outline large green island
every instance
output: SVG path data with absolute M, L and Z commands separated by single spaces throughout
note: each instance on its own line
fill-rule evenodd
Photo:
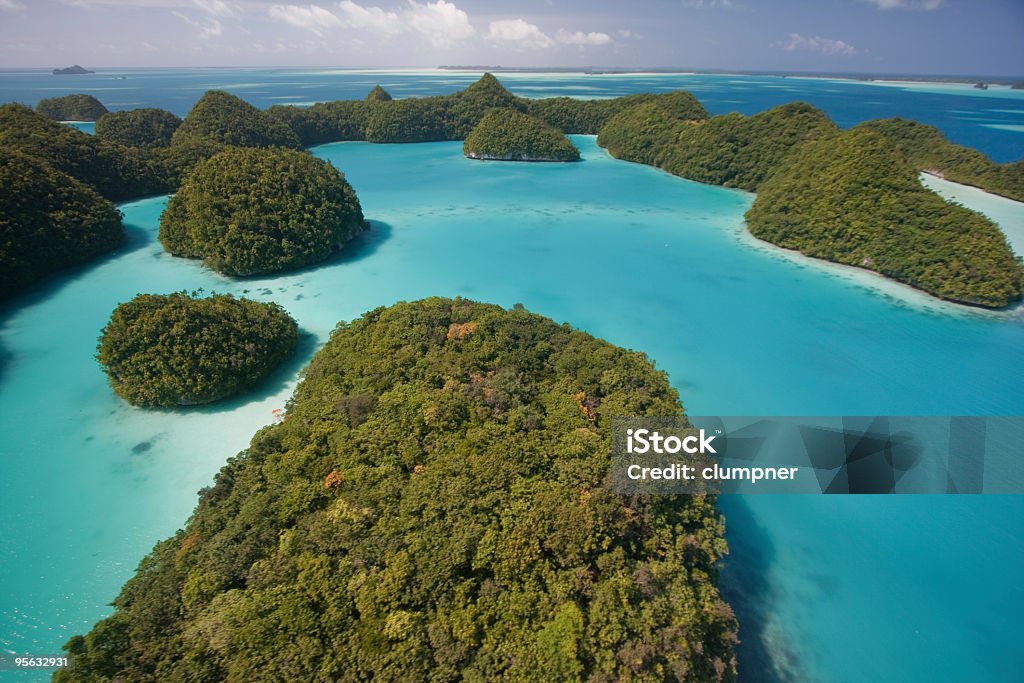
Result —
M 508 310 L 469 301 L 434 298 L 375 310 L 339 328 L 307 367 L 282 423 L 259 430 L 248 448 L 221 470 L 184 529 L 156 546 L 116 600 L 114 614 L 68 644 L 75 666 L 57 673 L 55 681 L 186 681 L 541 680 L 726 681 L 735 679 L 736 619 L 716 588 L 717 564 L 726 551 L 721 515 L 707 496 L 624 496 L 609 489 L 611 418 L 618 415 L 680 415 L 682 406 L 667 378 L 644 357 L 518 308 Z

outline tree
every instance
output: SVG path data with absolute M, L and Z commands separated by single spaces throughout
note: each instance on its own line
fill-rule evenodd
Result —
M 36 106 L 36 111 L 49 118 L 56 121 L 95 121 L 108 112 L 107 108 L 93 96 L 85 94 L 72 94 L 65 96 L 41 99 Z
M 258 109 L 235 96 L 223 91 L 211 90 L 204 94 L 194 106 L 174 134 L 172 142 L 176 144 L 192 139 L 205 139 L 229 145 L 249 147 L 297 147 L 301 144 L 294 132 L 278 119 Z
M 140 109 L 112 112 L 101 116 L 96 124 L 95 133 L 98 137 L 127 146 L 140 147 L 166 147 L 170 145 L 173 134 L 182 123 L 180 118 L 165 110 L 153 108 Z
M 0 299 L 4 299 L 49 274 L 64 268 L 83 263 L 120 245 L 123 239 L 121 216 L 114 206 L 85 184 L 57 170 L 42 160 L 11 149 L 0 147 L 0 242 Z
M 160 220 L 159 239 L 167 251 L 177 256 L 200 258 L 211 268 L 229 275 L 245 276 L 297 268 L 322 261 L 341 248 L 366 227 L 359 201 L 342 174 L 329 163 L 304 152 L 283 149 L 229 148 L 199 163 L 187 173 L 178 192 L 172 198 Z
M 579 151 L 559 130 L 535 118 L 512 109 L 494 109 L 487 113 L 467 137 L 464 143 L 464 152 L 469 158 L 517 161 L 575 161 L 580 159 Z
M 250 390 L 293 352 L 298 341 L 298 329 L 294 320 L 279 306 L 220 294 L 200 299 L 182 292 L 164 296 L 143 293 L 116 308 L 101 335 L 97 355 L 115 393 L 134 405 L 149 407 L 172 407 L 209 403 Z
M 718 562 L 726 551 L 721 517 L 707 496 L 622 496 L 609 488 L 611 418 L 616 415 L 680 415 L 678 395 L 646 358 L 536 315 L 458 299 L 429 299 L 373 310 L 351 324 L 342 324 L 306 369 L 282 423 L 258 431 L 247 450 L 229 461 L 202 497 L 186 528 L 154 549 L 116 599 L 114 614 L 67 644 L 76 666 L 56 673 L 55 681 L 258 680 L 361 681 L 562 680 L 716 681 L 735 678 L 736 619 L 715 586 Z M 594 418 L 580 409 L 580 391 Z
M 387 101 L 392 101 L 392 96 L 383 88 L 378 84 L 369 93 L 366 98 L 367 101 L 376 101 L 380 102 Z

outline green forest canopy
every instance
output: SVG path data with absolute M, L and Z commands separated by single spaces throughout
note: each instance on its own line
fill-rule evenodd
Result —
M 97 355 L 115 392 L 131 404 L 147 407 L 171 407 L 209 403 L 250 390 L 293 353 L 298 340 L 298 329 L 295 321 L 277 305 L 224 295 L 214 295 L 202 298 L 181 292 L 168 295 L 141 294 L 116 308 L 101 335 Z
M 177 143 L 189 140 L 208 140 L 219 143 L 247 147 L 300 147 L 300 142 L 292 129 L 278 119 L 235 96 L 223 91 L 212 90 L 205 93 L 194 106 L 174 133 L 173 142 Z
M 1024 290 L 1024 271 L 997 226 L 981 215 L 949 202 L 923 187 L 905 157 L 882 135 L 864 127 L 828 136 L 798 148 L 776 173 L 759 187 L 757 197 L 746 218 L 753 235 L 780 246 L 798 250 L 807 255 L 870 269 L 952 301 L 996 308 L 1020 299 Z
M 1024 201 L 1024 160 L 1012 163 L 996 164 L 979 151 L 949 142 L 937 128 L 913 121 L 895 118 L 868 121 L 858 126 L 882 134 L 893 145 L 905 154 L 916 169 L 940 174 L 952 181 L 982 188 L 990 192 L 1019 201 Z
M 374 142 L 414 142 L 434 140 L 464 140 L 486 114 L 495 108 L 530 114 L 566 133 L 599 134 L 599 142 L 620 158 L 647 163 L 691 179 L 756 191 L 795 149 L 836 129 L 824 114 L 806 104 L 794 103 L 749 117 L 733 114 L 711 118 L 691 93 L 639 94 L 605 100 L 580 100 L 566 97 L 530 100 L 512 95 L 489 73 L 465 90 L 446 96 L 392 100 L 376 87 L 365 100 L 327 102 L 304 109 L 292 106 L 275 106 L 264 112 L 227 93 L 212 91 L 201 99 L 171 137 L 171 147 L 144 147 L 137 144 L 163 144 L 165 133 L 151 134 L 130 126 L 123 137 L 87 136 L 15 104 L 0 106 L 0 143 L 44 160 L 54 168 L 88 184 L 113 201 L 175 191 L 192 166 L 231 145 L 310 145 L 339 140 L 366 140 Z M 1016 199 L 1024 199 L 1024 161 L 997 165 L 980 153 L 948 142 L 937 129 L 912 122 L 890 119 L 860 124 L 882 135 L 902 152 L 911 168 L 943 173 L 948 178 Z M 1003 269 L 970 277 L 960 281 L 1015 279 Z M 996 301 L 990 288 L 970 294 L 966 300 Z M 986 264 L 1005 263 L 1007 252 L 992 241 L 997 253 Z M 943 249 L 914 256 L 920 261 L 942 257 Z M 946 286 L 930 286 L 925 290 L 937 295 Z M 170 123 L 169 113 L 151 115 Z M 860 210 L 868 212 L 869 203 L 859 202 Z
M 464 300 L 429 299 L 373 310 L 351 324 L 342 324 L 306 369 L 282 423 L 259 431 L 248 449 L 227 464 L 201 498 L 186 528 L 155 547 L 116 600 L 114 614 L 67 644 L 76 666 L 56 673 L 57 682 L 114 680 L 155 681 L 571 680 L 710 681 L 735 679 L 736 620 L 716 588 L 717 565 L 726 551 L 722 519 L 708 496 L 621 496 L 609 488 L 612 415 L 681 415 L 678 394 L 645 357 L 519 309 L 508 310 Z
M 372 101 L 391 101 L 393 98 L 383 87 L 378 84 L 370 91 L 365 100 Z
M 159 239 L 167 251 L 177 256 L 202 259 L 206 265 L 224 274 L 245 276 L 298 268 L 324 260 L 365 229 L 366 225 L 358 199 L 343 175 L 329 163 L 306 152 L 285 149 L 229 148 L 198 164 L 190 171 L 160 218 Z
M 36 111 L 49 118 L 56 121 L 95 121 L 108 112 L 107 108 L 93 96 L 86 94 L 71 94 L 65 96 L 41 99 L 36 106 Z
M 96 136 L 124 145 L 135 147 L 168 147 L 171 143 L 172 136 L 182 122 L 180 118 L 165 110 L 154 108 L 139 109 L 113 112 L 103 115 L 96 123 L 95 132 Z
M 683 121 L 650 102 L 618 113 L 600 132 L 598 142 L 617 157 L 659 167 L 686 178 L 706 183 L 755 191 L 763 180 L 796 145 L 837 130 L 824 113 L 804 103 L 795 102 L 748 117 L 735 113 L 713 117 L 703 122 Z
M 43 160 L 55 168 L 91 186 L 101 195 L 112 201 L 121 201 L 131 198 L 166 192 L 160 173 L 148 151 L 124 146 L 82 132 L 72 127 L 55 122 L 23 105 L 11 103 L 0 106 L 0 145 Z
M 577 161 L 580 157 L 579 151 L 565 136 L 562 132 L 538 119 L 512 109 L 493 109 L 486 114 L 466 138 L 463 149 L 466 156 L 479 159 L 492 159 L 512 161 Z
M 120 245 L 124 236 L 120 215 L 116 208 L 87 185 L 55 169 L 43 160 L 0 145 L 0 277 L 0 300 L 7 298 L 44 276 L 59 269 L 83 263 Z
M 689 179 L 750 190 L 759 193 L 746 217 L 752 234 L 767 241 L 816 257 L 870 269 L 945 299 L 973 305 L 998 308 L 1020 300 L 1024 292 L 1024 270 L 997 225 L 981 215 L 949 203 L 922 186 L 915 170 L 932 161 L 919 151 L 916 158 L 894 142 L 891 122 L 870 122 L 842 135 L 823 113 L 804 103 L 792 103 L 749 117 L 729 113 L 699 123 L 675 118 L 649 102 L 616 114 L 601 130 L 597 141 L 618 158 L 652 165 Z M 979 153 L 971 152 L 975 164 L 998 168 Z M 876 124 L 890 134 L 873 131 Z M 941 145 L 930 135 L 936 150 Z
M 682 91 L 659 94 L 641 94 L 602 100 L 582 100 L 570 98 L 531 100 L 513 95 L 489 72 L 465 90 L 450 95 L 393 100 L 382 90 L 374 89 L 366 99 L 319 103 L 307 108 L 279 104 L 268 109 L 269 114 L 288 124 L 296 133 L 305 146 L 344 140 L 363 140 L 380 143 L 464 140 L 487 112 L 493 109 L 510 109 L 534 116 L 566 133 L 596 134 L 607 120 L 616 113 L 641 102 L 655 102 L 675 116 L 695 120 L 705 119 L 708 114 L 692 94 Z

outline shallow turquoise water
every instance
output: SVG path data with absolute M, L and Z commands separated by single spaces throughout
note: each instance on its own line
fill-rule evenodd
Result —
M 95 122 L 87 121 L 69 121 L 64 123 L 85 133 L 90 134 L 95 134 Z
M 585 162 L 573 165 L 515 165 L 466 161 L 459 143 L 381 146 L 346 142 L 316 149 L 347 173 L 374 225 L 360 244 L 324 267 L 266 280 L 232 281 L 164 253 L 154 238 L 163 198 L 123 206 L 132 243 L 107 261 L 68 276 L 9 307 L 0 335 L 6 361 L 0 370 L 0 408 L 8 428 L 0 453 L 7 475 L 0 484 L 5 513 L 0 524 L 0 648 L 24 652 L 56 651 L 69 635 L 89 629 L 153 543 L 184 524 L 196 493 L 290 394 L 296 373 L 337 322 L 379 305 L 431 295 L 462 296 L 528 308 L 650 355 L 671 375 L 692 414 L 1023 414 L 1024 326 L 1020 315 L 986 316 L 875 288 L 809 264 L 750 247 L 737 236 L 752 195 L 683 181 L 651 169 L 610 159 L 588 138 L 577 138 Z M 723 500 L 734 554 L 723 579 L 743 622 L 744 662 L 752 680 L 774 678 L 762 668 L 768 655 L 777 671 L 817 680 L 1016 680 L 1022 674 L 1015 647 L 1024 633 L 1024 555 L 1020 540 L 1024 501 L 1021 497 L 756 498 Z M 137 293 L 201 288 L 279 301 L 312 337 L 300 357 L 258 393 L 226 405 L 193 411 L 153 412 L 130 408 L 113 397 L 92 358 L 96 337 L 114 306 Z

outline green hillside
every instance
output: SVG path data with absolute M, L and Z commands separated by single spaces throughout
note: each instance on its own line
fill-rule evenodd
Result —
M 1024 288 L 1024 269 L 1014 256 L 999 228 L 983 216 L 948 202 L 921 186 L 915 171 L 885 137 L 864 127 L 819 139 L 799 148 L 776 174 L 758 189 L 758 195 L 746 218 L 753 235 L 786 248 L 796 249 L 807 255 L 873 270 L 948 300 L 989 307 L 1000 307 L 1021 299 Z
M 494 109 L 486 114 L 465 139 L 463 149 L 468 158 L 510 161 L 577 161 L 580 157 L 578 149 L 557 129 L 540 120 L 512 109 Z
M 463 300 L 429 299 L 372 311 L 350 324 L 341 324 L 307 369 L 281 424 L 258 431 L 249 448 L 224 467 L 182 531 L 157 546 L 117 598 L 114 614 L 67 644 L 76 666 L 57 673 L 55 681 L 186 681 L 545 680 L 717 681 L 735 678 L 735 618 L 715 587 L 717 563 L 726 551 L 721 516 L 706 496 L 623 497 L 608 488 L 612 415 L 680 415 L 678 395 L 647 359 L 536 315 Z

